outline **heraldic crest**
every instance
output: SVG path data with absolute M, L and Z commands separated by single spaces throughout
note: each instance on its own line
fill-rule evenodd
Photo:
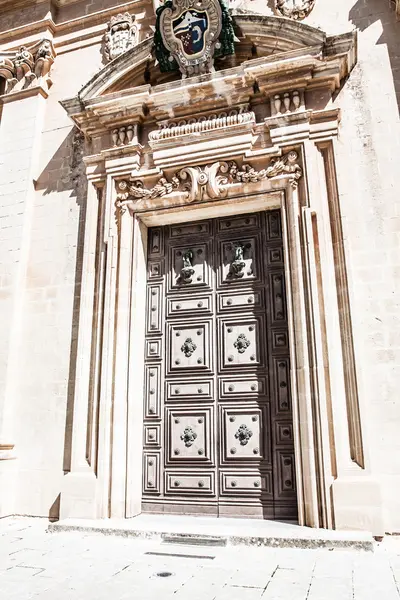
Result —
M 180 70 L 183 78 L 211 72 L 213 68 L 214 57 L 226 56 L 234 53 L 234 35 L 232 19 L 225 4 L 220 0 L 167 0 L 162 6 L 157 9 L 157 18 L 154 39 L 156 56 L 162 72 Z

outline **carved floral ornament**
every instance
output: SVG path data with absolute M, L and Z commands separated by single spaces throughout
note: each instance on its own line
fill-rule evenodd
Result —
M 120 209 L 123 214 L 128 206 L 133 211 L 140 207 L 141 202 L 170 195 L 175 192 L 184 194 L 188 202 L 200 201 L 206 196 L 211 199 L 217 199 L 225 196 L 229 186 L 238 183 L 247 184 L 256 183 L 268 179 L 272 179 L 282 176 L 288 176 L 291 186 L 296 188 L 302 175 L 302 170 L 298 163 L 298 153 L 290 150 L 286 155 L 271 160 L 270 164 L 264 169 L 258 171 L 249 164 L 245 164 L 240 167 L 235 161 L 227 162 L 218 162 L 202 167 L 186 167 L 175 173 L 169 182 L 166 177 L 161 177 L 153 188 L 145 188 L 142 181 L 134 179 L 130 181 L 123 180 L 117 182 L 117 194 L 116 207 Z
M 294 20 L 301 20 L 307 17 L 311 12 L 314 7 L 316 0 L 275 0 L 275 11 L 278 15 L 290 18 Z
M 51 41 L 43 38 L 40 42 L 31 47 L 22 46 L 15 52 L 0 53 L 0 76 L 6 80 L 6 94 L 14 89 L 20 81 L 23 88 L 27 87 L 36 81 L 45 78 L 47 84 L 50 85 L 51 81 L 49 77 L 50 70 L 54 62 L 55 56 L 54 48 Z

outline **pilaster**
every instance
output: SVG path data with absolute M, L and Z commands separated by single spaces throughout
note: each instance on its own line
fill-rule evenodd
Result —
M 39 85 L 28 91 L 0 96 L 1 111 L 0 138 L 0 209 L 2 217 L 2 233 L 0 239 L 0 253 L 2 260 L 0 309 L 2 317 L 2 329 L 0 339 L 0 490 L 7 490 L 7 507 L 0 498 L 0 516 L 12 513 L 14 477 L 19 462 L 9 460 L 18 457 L 18 450 L 15 446 L 14 431 L 16 383 L 23 375 L 23 367 L 19 360 L 19 350 L 22 339 L 23 310 L 34 200 L 34 178 L 36 170 L 36 161 L 39 155 L 41 135 L 45 113 L 47 92 L 43 86 Z

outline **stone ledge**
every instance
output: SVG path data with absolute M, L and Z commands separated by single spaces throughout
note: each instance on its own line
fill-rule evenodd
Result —
M 354 531 L 338 531 L 308 528 L 292 524 L 242 519 L 231 519 L 227 518 L 215 519 L 204 517 L 184 517 L 149 515 L 140 515 L 131 519 L 103 519 L 99 520 L 67 519 L 49 524 L 48 532 L 60 532 L 73 531 L 111 536 L 128 537 L 146 539 L 156 539 L 161 542 L 179 544 L 202 545 L 249 546 L 285 548 L 326 549 L 346 549 L 362 551 L 374 551 L 375 543 L 371 533 Z

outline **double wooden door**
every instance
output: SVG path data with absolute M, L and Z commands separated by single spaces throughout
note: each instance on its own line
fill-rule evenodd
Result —
M 278 210 L 149 229 L 147 300 L 144 427 L 143 511 L 172 513 L 296 519 L 297 515 L 292 412 L 290 392 L 288 335 L 281 219 Z

